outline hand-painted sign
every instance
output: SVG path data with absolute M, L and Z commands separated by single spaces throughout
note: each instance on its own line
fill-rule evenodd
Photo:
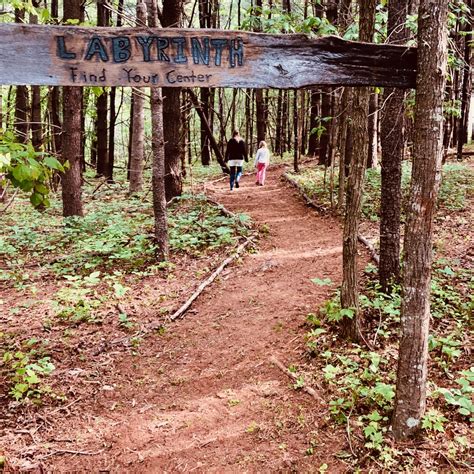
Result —
M 414 88 L 416 71 L 416 48 L 350 42 L 334 37 L 312 39 L 304 35 L 271 35 L 238 31 L 131 28 L 84 28 L 80 27 L 3 24 L 0 28 L 0 84 L 12 84 L 98 86 L 220 87 L 293 88 L 317 85 L 372 85 Z

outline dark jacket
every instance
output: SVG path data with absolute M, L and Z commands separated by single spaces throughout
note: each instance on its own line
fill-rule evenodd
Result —
M 244 160 L 248 163 L 248 158 L 246 146 L 243 140 L 238 141 L 234 138 L 232 138 L 228 141 L 227 145 L 225 157 L 225 161 L 227 162 L 230 160 Z

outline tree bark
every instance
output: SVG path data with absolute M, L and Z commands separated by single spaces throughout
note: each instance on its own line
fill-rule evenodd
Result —
M 396 439 L 404 439 L 416 433 L 420 428 L 426 405 L 426 389 L 430 308 L 430 294 L 432 251 L 433 220 L 441 176 L 443 112 L 443 94 L 446 78 L 447 48 L 447 11 L 448 2 L 444 0 L 421 0 L 419 10 L 417 92 L 415 110 L 415 121 L 412 177 L 404 246 L 403 283 L 403 294 L 401 310 L 401 335 L 398 364 L 396 396 L 393 420 L 393 434 Z
M 373 168 L 377 166 L 377 119 L 378 95 L 372 91 L 369 98 L 369 105 L 368 128 L 368 149 L 367 164 L 367 168 Z
M 457 147 L 457 160 L 460 161 L 462 160 L 463 145 L 468 142 L 468 135 L 467 131 L 470 105 L 470 100 L 472 93 L 471 71 L 472 41 L 472 19 L 471 15 L 467 15 L 467 22 L 463 25 L 464 37 L 464 61 L 462 79 L 461 108 L 461 115 L 459 119 Z M 472 13 L 473 0 L 469 0 L 466 2 Z
M 101 94 L 96 98 L 97 126 L 96 130 L 97 138 L 97 143 L 96 168 L 98 176 L 103 176 L 107 174 L 108 166 L 108 140 L 107 131 L 108 131 L 107 122 L 108 94 L 104 88 Z M 97 0 L 97 26 L 109 26 L 109 11 L 106 7 L 106 0 Z
M 380 251 L 379 278 L 382 291 L 386 292 L 390 291 L 391 284 L 398 282 L 400 275 L 400 223 L 402 194 L 401 189 L 402 162 L 404 154 L 405 138 L 404 124 L 405 108 L 405 90 L 393 88 L 385 88 L 383 97 L 384 107 L 382 111 L 381 134 L 382 155 L 381 166 L 381 197 L 380 220 Z M 402 44 L 407 40 L 407 33 L 404 25 L 407 17 L 409 4 L 409 0 L 390 0 L 388 7 L 388 38 L 391 43 Z
M 133 129 L 131 147 L 130 170 L 130 175 L 129 190 L 130 194 L 141 191 L 143 186 L 143 171 L 144 149 L 144 96 L 142 90 L 137 89 L 133 89 Z M 137 14 L 137 26 L 146 24 L 147 18 L 146 6 L 143 0 L 137 0 L 136 10 Z
M 28 88 L 25 86 L 19 86 L 16 88 L 15 107 L 15 121 L 14 125 L 16 138 L 19 143 L 28 143 L 28 137 L 29 128 L 28 119 Z M 23 23 L 25 14 L 24 10 L 19 9 L 15 9 L 15 23 Z
M 36 151 L 40 151 L 43 143 L 43 130 L 42 126 L 41 105 L 41 90 L 40 86 L 32 86 L 31 89 L 32 98 L 31 103 L 31 120 L 32 142 L 33 147 Z M 30 14 L 30 24 L 38 24 L 38 19 L 36 15 Z M 40 7 L 40 0 L 33 0 L 32 5 L 35 7 Z
M 346 211 L 343 235 L 343 280 L 341 290 L 341 307 L 354 310 L 352 318 L 342 318 L 341 327 L 343 336 L 355 341 L 359 340 L 360 327 L 357 254 L 357 240 L 365 173 L 368 148 L 368 117 L 370 88 L 361 88 L 353 92 L 353 99 L 352 115 L 353 123 L 353 145 L 354 153 L 350 169 L 347 188 Z M 360 0 L 359 39 L 365 42 L 372 42 L 375 28 L 375 14 L 376 0 Z
M 296 88 L 293 92 L 293 119 L 294 141 L 293 149 L 294 158 L 293 162 L 294 172 L 299 173 L 299 150 L 298 135 L 299 122 L 298 117 L 298 91 Z
M 326 166 L 329 164 L 328 153 L 330 129 L 332 120 L 330 121 L 321 122 L 318 124 L 326 129 L 321 133 L 319 143 L 319 159 L 318 164 Z M 331 115 L 331 88 L 323 88 L 322 94 L 321 109 L 321 115 L 320 120 L 324 118 L 329 118 Z
M 308 148 L 308 156 L 316 156 L 318 149 L 318 136 L 317 132 L 313 133 L 311 132 L 316 129 L 318 125 L 319 106 L 320 100 L 321 95 L 319 90 L 310 90 L 310 124 L 309 126 L 310 132 Z
M 63 162 L 68 161 L 69 167 L 62 176 L 61 185 L 62 189 L 63 211 L 63 217 L 76 216 L 83 216 L 83 210 L 81 197 L 82 191 L 81 187 L 82 183 L 82 91 L 80 87 L 63 87 L 63 126 L 61 151 L 62 149 Z M 64 20 L 75 19 L 80 21 L 82 14 L 82 0 L 72 0 L 64 3 L 63 12 Z
M 182 157 L 184 153 L 181 117 L 181 103 L 180 98 L 181 92 L 181 88 L 163 88 L 163 116 L 165 147 L 165 155 L 166 159 L 165 166 L 166 170 L 165 175 L 166 199 L 169 200 L 176 196 L 182 195 L 182 180 L 181 167 Z M 163 0 L 162 18 L 161 21 L 163 27 L 170 27 L 177 28 L 181 26 L 182 8 L 182 0 Z
M 169 253 L 167 211 L 166 207 L 165 174 L 165 153 L 163 123 L 163 104 L 161 88 L 151 88 L 151 105 L 152 127 L 152 150 L 153 154 L 152 167 L 152 180 L 153 202 L 154 217 L 155 221 L 154 232 L 155 239 L 157 246 L 157 258 L 161 261 L 167 260 Z M 150 27 L 156 28 L 158 24 L 157 4 L 155 0 L 151 0 L 149 20 Z

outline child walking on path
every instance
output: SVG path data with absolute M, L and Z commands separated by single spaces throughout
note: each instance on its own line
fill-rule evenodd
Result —
M 225 159 L 229 166 L 230 170 L 230 190 L 232 191 L 234 187 L 239 188 L 239 182 L 242 175 L 244 161 L 248 162 L 248 158 L 246 145 L 237 130 L 233 132 L 233 137 L 228 141 L 226 151 Z
M 265 141 L 261 141 L 259 145 L 259 149 L 257 151 L 255 161 L 255 167 L 257 168 L 256 183 L 258 185 L 263 186 L 265 182 L 266 174 L 266 169 L 268 168 L 269 164 L 270 153 L 268 149 Z

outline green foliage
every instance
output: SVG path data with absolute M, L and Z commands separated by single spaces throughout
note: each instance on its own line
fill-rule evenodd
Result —
M 422 420 L 422 428 L 433 431 L 444 432 L 444 424 L 449 420 L 441 414 L 437 409 L 431 409 L 427 411 Z
M 50 357 L 45 355 L 43 347 L 35 348 L 40 342 L 36 339 L 31 339 L 25 342 L 21 350 L 15 350 L 13 347 L 4 349 L 6 336 L 7 335 L 0 333 L 0 346 L 4 347 L 0 368 L 0 374 L 4 375 L 8 381 L 10 385 L 9 395 L 17 401 L 26 402 L 41 403 L 42 397 L 46 394 L 51 394 L 51 388 L 44 384 L 44 378 L 50 374 L 55 370 L 55 366 L 51 362 Z
M 30 194 L 30 202 L 35 207 L 47 207 L 51 204 L 48 198 L 49 192 L 49 181 L 55 172 L 64 172 L 64 167 L 58 160 L 41 152 L 36 152 L 31 144 L 16 143 L 14 135 L 10 132 L 4 134 L 0 134 L 0 182 L 4 187 L 6 182 L 10 182 L 14 187 Z
M 0 237 L 0 258 L 5 259 L 8 267 L 0 272 L 0 279 L 18 285 L 25 281 L 25 275 L 32 276 L 23 270 L 23 265 L 27 262 L 41 261 L 41 272 L 49 271 L 59 275 L 89 274 L 95 271 L 133 273 L 145 271 L 149 274 L 172 267 L 172 263 L 157 263 L 155 257 L 156 248 L 153 239 L 153 217 L 148 203 L 143 203 L 137 198 L 118 199 L 115 192 L 109 198 L 102 199 L 100 205 L 94 201 L 88 203 L 85 218 L 72 217 L 61 220 L 56 202 L 50 211 L 40 214 L 22 205 L 16 206 L 7 216 L 0 216 L 0 225 L 5 232 Z M 248 221 L 247 216 L 227 217 L 221 215 L 220 211 L 202 198 L 185 196 L 169 210 L 170 251 L 199 255 L 233 244 L 238 236 L 247 233 L 245 225 Z M 119 294 L 123 289 L 116 287 L 114 291 Z
M 364 337 L 373 348 L 369 350 L 364 346 L 341 343 L 339 333 L 340 307 L 338 290 L 316 313 L 307 314 L 306 320 L 309 327 L 305 337 L 307 350 L 313 361 L 315 375 L 319 380 L 322 373 L 325 385 L 330 414 L 335 423 L 344 425 L 347 432 L 356 431 L 355 439 L 362 440 L 368 455 L 373 456 L 387 468 L 400 461 L 399 452 L 390 447 L 386 440 L 395 398 L 396 358 L 399 339 L 399 328 L 401 305 L 401 288 L 395 285 L 390 295 L 382 293 L 373 268 L 369 268 L 359 302 L 360 314 L 364 322 Z M 433 294 L 432 307 L 434 318 L 429 344 L 431 359 L 434 363 L 429 373 L 436 379 L 453 380 L 452 386 L 435 388 L 428 396 L 429 408 L 422 421 L 422 428 L 431 436 L 444 431 L 448 423 L 458 419 L 474 420 L 472 397 L 474 390 L 474 368 L 454 372 L 454 367 L 461 367 L 469 357 L 465 336 L 466 328 L 469 324 L 469 301 L 472 275 L 457 262 L 444 259 L 435 261 L 432 283 L 438 291 Z M 457 444 L 452 447 L 453 452 L 461 453 L 463 448 Z M 310 376 L 305 372 L 306 379 L 311 386 Z
M 469 198 L 474 196 L 474 172 L 468 165 L 460 163 L 446 163 L 442 170 L 442 180 L 438 200 L 438 218 L 442 219 L 446 215 L 454 211 L 464 211 Z M 299 174 L 289 172 L 290 176 L 300 185 L 309 197 L 325 207 L 330 208 L 329 181 L 326 173 L 323 167 L 303 169 Z M 362 207 L 362 213 L 365 218 L 375 222 L 379 220 L 381 179 L 380 174 L 380 168 L 366 169 L 365 186 Z M 411 171 L 411 163 L 405 160 L 402 165 L 402 220 L 405 219 L 405 210 L 408 202 Z M 334 194 L 337 195 L 338 189 L 337 168 L 336 171 Z
M 234 243 L 235 239 L 235 232 L 236 228 L 240 227 L 240 232 L 246 233 L 246 229 L 240 226 L 249 219 L 239 217 L 235 218 L 222 215 L 220 211 L 215 207 L 209 205 L 204 197 L 195 197 L 186 204 L 186 200 L 190 197 L 185 195 L 181 200 L 187 212 L 174 213 L 170 215 L 169 230 L 169 237 L 170 247 L 176 251 L 183 251 L 195 255 L 199 255 L 206 252 L 214 250 L 220 247 Z
M 474 422 L 474 404 L 472 398 L 474 391 L 474 366 L 466 370 L 459 372 L 460 377 L 455 380 L 456 384 L 461 388 L 453 388 L 449 389 L 445 388 L 436 388 L 434 395 L 435 395 L 442 394 L 447 404 L 457 407 L 457 412 L 462 415 L 469 418 L 469 421 Z
M 313 278 L 315 279 L 311 279 L 311 282 L 319 286 L 329 286 L 333 284 L 332 280 L 329 278 L 320 279 L 318 278 Z
M 320 36 L 332 34 L 337 35 L 337 28 L 330 24 L 326 18 L 322 18 L 310 16 L 306 18 L 302 18 L 298 13 L 291 12 L 289 13 L 273 5 L 272 8 L 251 7 L 247 10 L 241 26 L 242 30 L 259 31 L 276 34 L 281 33 L 303 33 Z

